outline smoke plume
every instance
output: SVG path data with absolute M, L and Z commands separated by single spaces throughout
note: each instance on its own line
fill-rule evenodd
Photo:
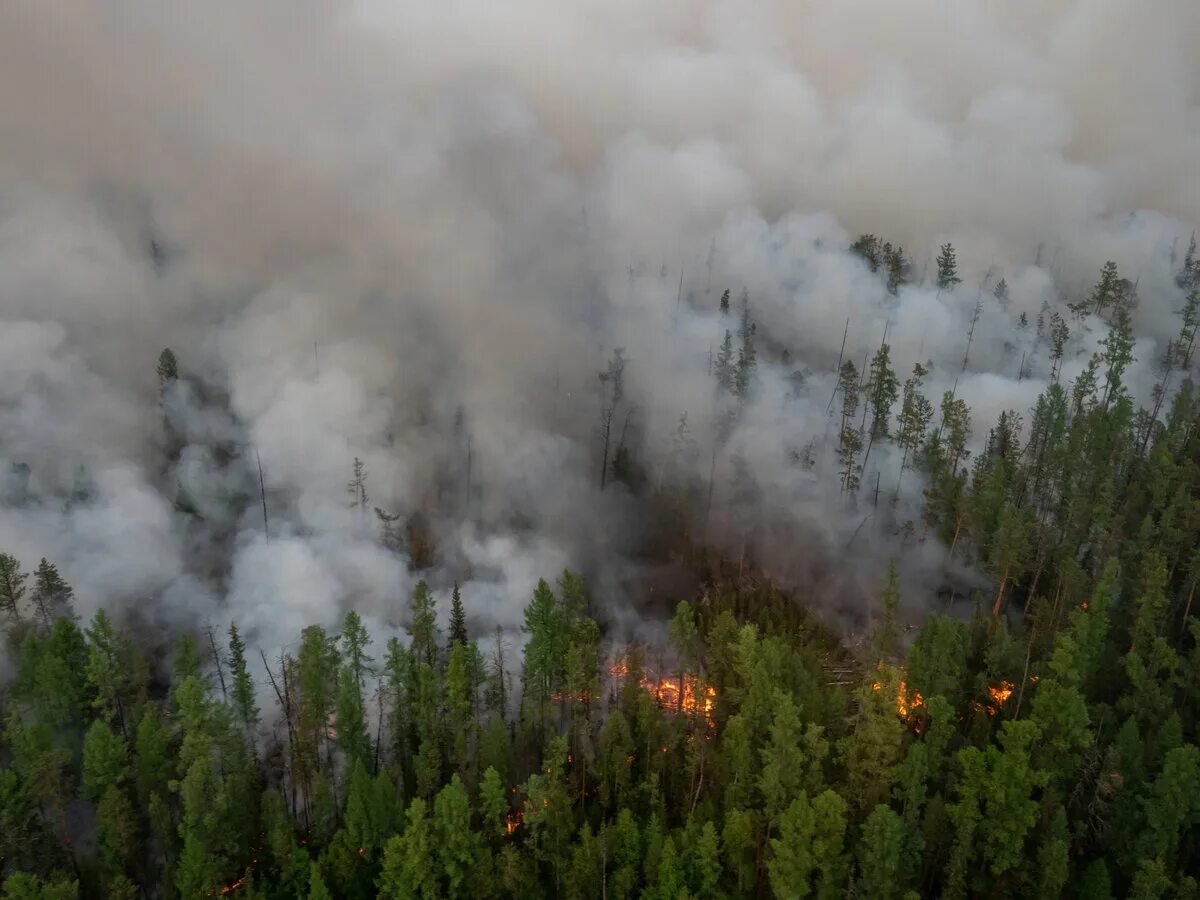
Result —
M 861 363 L 885 338 L 902 381 L 917 361 L 929 364 L 928 397 L 953 389 L 970 405 L 976 447 L 1003 409 L 1026 413 L 1049 380 L 1048 348 L 1032 323 L 1086 294 L 1107 259 L 1137 286 L 1135 392 L 1148 393 L 1182 301 L 1172 275 L 1200 215 L 1200 7 L 1191 0 L 943 0 L 738 3 L 726 0 L 392 4 L 381 0 L 182 4 L 15 0 L 0 7 L 0 471 L 6 478 L 0 545 L 31 568 L 44 555 L 74 584 L 81 616 L 102 606 L 175 628 L 234 621 L 268 650 L 290 642 L 304 623 L 332 624 L 353 604 L 378 628 L 397 628 L 413 581 L 425 576 L 442 592 L 457 579 L 477 630 L 514 626 L 537 578 L 580 567 L 611 625 L 636 629 L 652 584 L 660 594 L 687 588 L 646 553 L 646 507 L 620 482 L 601 488 L 601 380 L 615 349 L 624 348 L 624 397 L 612 427 L 653 485 L 684 412 L 696 443 L 689 474 L 713 494 L 708 536 L 732 559 L 751 545 L 754 564 L 828 615 L 859 629 L 886 559 L 903 551 L 910 607 L 923 608 L 944 564 L 945 549 L 902 536 L 905 521 L 920 522 L 920 476 L 909 472 L 894 506 L 900 452 L 876 445 L 856 499 L 838 484 L 830 403 L 839 356 Z M 726 328 L 737 334 L 743 291 L 759 342 L 754 398 L 723 436 L 710 371 Z M 863 231 L 904 246 L 913 275 L 895 296 L 847 247 Z M 428 566 L 382 545 L 374 506 L 421 528 L 433 550 Z M 1073 328 L 1062 379 L 1077 375 L 1106 329 L 1090 315 Z M 956 245 L 962 285 L 940 292 L 932 280 L 939 245 Z M 176 353 L 182 377 L 161 394 L 154 366 L 164 346 Z M 353 459 L 363 461 L 367 505 L 351 502 Z M 1009 301 L 992 296 L 1003 277 Z

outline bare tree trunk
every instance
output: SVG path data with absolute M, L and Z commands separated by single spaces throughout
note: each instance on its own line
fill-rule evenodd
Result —
M 373 775 L 377 776 L 379 772 L 379 763 L 383 724 L 383 688 L 381 683 L 377 689 L 378 710 L 377 733 L 374 750 L 373 771 Z
M 615 407 L 609 407 L 602 414 L 602 423 L 601 428 L 603 440 L 602 465 L 600 484 L 600 490 L 604 491 L 607 480 L 607 473 L 612 420 L 615 413 Z
M 903 475 L 905 471 L 909 449 L 906 444 L 903 451 L 901 464 L 894 496 L 894 500 L 898 501 L 900 493 Z
M 269 525 L 267 503 L 265 491 L 265 481 L 259 452 L 257 446 L 255 449 L 256 459 L 260 484 L 260 491 L 264 528 L 264 536 L 269 542 Z
M 960 514 L 956 520 L 956 525 L 952 540 L 948 550 L 948 560 L 952 558 L 958 540 L 960 535 L 962 523 L 962 516 Z
M 1189 590 L 1181 623 L 1183 628 L 1187 628 L 1187 622 L 1189 617 L 1197 585 L 1195 580 L 1194 580 Z
M 841 348 L 839 352 L 839 356 L 837 366 L 835 370 L 835 385 L 827 409 L 828 414 L 832 409 L 833 403 L 836 396 L 838 380 L 840 375 L 840 371 L 844 356 L 845 347 L 847 339 L 850 320 L 849 316 L 847 316 Z

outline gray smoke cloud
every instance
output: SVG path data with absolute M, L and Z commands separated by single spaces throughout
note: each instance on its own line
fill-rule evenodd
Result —
M 890 498 L 901 463 L 893 448 L 875 447 L 857 505 L 841 495 L 833 470 L 829 397 L 847 320 L 846 357 L 861 363 L 887 333 L 898 374 L 930 360 L 929 397 L 953 387 L 972 409 L 976 445 L 1002 410 L 1028 411 L 1050 374 L 1046 344 L 1015 321 L 1080 298 L 1108 258 L 1138 285 L 1135 389 L 1146 395 L 1180 303 L 1172 260 L 1200 218 L 1199 7 L 1191 0 L 1026 0 L 786 2 L 550 3 L 223 2 L 200 4 L 15 0 L 0 7 L 0 466 L 16 467 L 0 517 L 0 547 L 31 565 L 45 555 L 75 584 L 83 616 L 104 605 L 177 626 L 236 619 L 266 649 L 290 643 L 303 623 L 332 624 L 354 604 L 382 631 L 399 627 L 410 585 L 423 574 L 443 591 L 457 578 L 479 629 L 515 625 L 536 579 L 570 566 L 585 569 L 610 623 L 635 630 L 651 584 L 661 593 L 688 587 L 638 556 L 643 510 L 620 488 L 599 492 L 598 375 L 615 347 L 625 347 L 632 440 L 652 479 L 685 410 L 699 446 L 696 476 L 707 479 L 715 411 L 709 363 L 726 327 L 715 310 L 722 289 L 748 293 L 762 352 L 757 394 L 717 458 L 712 535 L 732 555 L 749 527 L 756 559 L 772 577 L 856 630 L 903 521 L 919 519 L 920 479 L 873 513 L 875 475 Z M 349 507 L 346 486 L 355 456 L 365 462 L 372 505 L 427 516 L 439 551 L 434 569 L 420 574 L 379 545 L 374 516 Z M 893 297 L 846 247 L 866 230 L 904 245 L 915 281 Z M 903 550 L 914 611 L 943 574 L 944 550 L 910 541 Z M 733 456 L 744 458 L 757 486 L 749 525 L 729 513 Z M 1097 318 L 1074 328 L 1063 378 L 1076 376 L 1105 331 Z M 153 363 L 169 345 L 190 377 L 160 408 Z M 930 283 L 934 255 L 945 240 L 957 246 L 963 285 L 943 293 Z M 178 464 L 164 468 L 164 414 L 185 438 Z M 260 458 L 272 520 L 267 538 L 256 491 Z M 961 364 L 977 296 L 984 299 L 967 366 Z M 990 296 L 998 277 L 1010 286 L 1007 309 Z M 175 509 L 182 492 L 200 518 Z

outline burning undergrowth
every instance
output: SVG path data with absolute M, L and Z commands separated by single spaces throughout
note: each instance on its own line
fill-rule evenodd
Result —
M 924 695 L 901 678 L 896 684 L 896 714 L 918 734 L 924 732 L 926 703 Z M 986 700 L 973 700 L 968 703 L 972 710 L 986 713 L 990 718 L 998 715 L 1015 692 L 1014 684 L 1006 679 L 986 685 Z M 883 690 L 884 682 L 875 679 L 870 687 L 877 692 Z M 1030 683 L 1036 683 L 1036 676 L 1030 676 Z
M 716 707 L 717 689 L 697 674 L 685 672 L 659 674 L 640 664 L 631 668 L 628 655 L 618 655 L 608 669 L 614 689 L 620 689 L 629 684 L 634 684 L 654 698 L 661 709 L 694 718 L 703 717 L 711 733 L 715 729 L 714 711 Z

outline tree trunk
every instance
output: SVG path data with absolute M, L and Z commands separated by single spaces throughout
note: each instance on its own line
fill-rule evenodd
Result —
M 1000 613 L 1004 594 L 1008 576 L 1009 569 L 1006 565 L 1001 577 L 998 590 L 993 607 L 992 612 L 993 618 L 998 618 Z
M 955 548 L 960 535 L 962 523 L 962 517 L 961 515 L 957 517 L 955 530 L 949 547 L 947 560 L 952 559 Z
M 602 465 L 600 484 L 600 490 L 603 491 L 606 485 L 607 477 L 607 472 L 612 420 L 615 413 L 615 408 L 609 407 L 602 415 L 602 423 L 601 427 L 603 440 Z
M 1038 564 L 1028 592 L 1022 615 L 1023 619 L 1027 617 L 1030 605 L 1036 592 L 1036 588 L 1045 562 L 1044 558 L 1039 558 Z
M 903 476 L 905 469 L 909 450 L 907 446 L 905 446 L 902 456 L 902 460 L 894 496 L 894 500 L 898 501 L 900 494 L 901 487 Z

